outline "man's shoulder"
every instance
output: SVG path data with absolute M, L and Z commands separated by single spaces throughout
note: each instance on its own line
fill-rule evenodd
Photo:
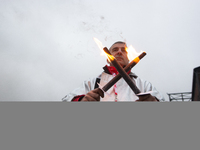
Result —
M 130 71 L 129 76 L 134 78 L 137 79 L 138 77 L 135 73 L 131 72 Z

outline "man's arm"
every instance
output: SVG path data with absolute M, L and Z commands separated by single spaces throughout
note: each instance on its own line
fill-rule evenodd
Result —
M 163 96 L 155 87 L 155 86 L 150 83 L 150 82 L 142 80 L 143 79 L 137 78 L 136 82 L 138 87 L 140 88 L 138 89 L 143 89 L 140 91 L 144 93 L 147 92 L 152 91 L 151 94 L 151 102 L 153 99 L 157 99 L 155 100 L 162 102 L 160 101 L 165 101 L 164 97 Z M 139 101 L 144 101 L 143 99 L 147 98 L 146 97 L 142 97 L 140 98 L 139 96 Z
M 80 86 L 69 93 L 63 98 L 62 97 L 62 101 L 69 101 L 67 102 L 76 101 L 80 101 L 86 94 L 92 90 L 94 90 L 96 78 L 89 78 L 89 79 L 84 81 Z

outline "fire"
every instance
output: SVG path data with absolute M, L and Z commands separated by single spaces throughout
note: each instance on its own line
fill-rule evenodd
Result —
M 109 62 L 111 61 L 109 60 L 114 60 L 115 58 L 115 57 L 109 54 L 104 52 L 105 53 L 107 57 Z
M 140 55 L 143 51 L 139 52 L 140 53 L 136 52 L 135 48 L 131 45 L 127 48 L 128 56 L 129 61 L 132 61 L 133 60 Z
M 128 57 L 129 61 L 131 61 L 137 58 L 143 51 L 139 52 L 140 53 L 136 52 L 135 48 L 131 45 L 127 48 L 126 49 L 128 53 Z M 101 51 L 101 52 L 100 56 L 101 55 L 107 56 L 106 57 L 111 59 L 112 60 L 115 58 L 113 56 L 106 53 L 105 53 L 103 49 L 104 47 L 101 41 L 100 42 L 97 38 L 93 38 L 96 43 Z
M 107 61 L 111 61 L 107 58 L 110 58 L 112 60 L 115 58 L 113 56 L 106 53 L 105 53 L 103 49 L 104 47 L 101 41 L 100 41 L 96 38 L 95 37 L 93 38 L 97 45 L 101 51 L 101 54 L 99 54 L 103 56 L 103 55 L 109 60 Z
M 101 51 L 101 55 L 105 55 L 106 57 L 106 55 L 103 50 L 104 47 L 101 41 L 100 42 L 97 38 L 93 38 L 97 45 Z

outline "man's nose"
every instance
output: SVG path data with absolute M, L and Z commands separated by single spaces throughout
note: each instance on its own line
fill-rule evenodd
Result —
M 119 54 L 122 54 L 122 51 L 120 47 L 117 53 Z

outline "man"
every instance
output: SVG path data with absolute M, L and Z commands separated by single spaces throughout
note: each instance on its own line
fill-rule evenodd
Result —
M 148 94 L 140 96 L 135 95 L 135 94 L 128 85 L 122 77 L 113 87 L 112 87 L 105 93 L 99 88 L 98 84 L 103 87 L 105 85 L 117 74 L 118 74 L 117 70 L 113 67 L 111 63 L 107 60 L 107 62 L 111 65 L 109 66 L 106 65 L 103 69 L 105 70 L 96 78 L 90 79 L 84 82 L 82 86 L 76 89 L 67 95 L 61 100 L 66 101 L 164 101 L 163 97 L 150 82 L 142 80 L 133 73 L 129 71 L 128 73 L 129 75 L 133 80 L 133 81 L 141 92 L 142 93 L 150 92 L 150 94 Z M 118 63 L 123 67 L 124 67 L 129 64 L 129 62 L 126 49 L 127 49 L 126 43 L 119 41 L 118 41 L 111 46 L 109 50 L 111 54 L 115 57 Z

